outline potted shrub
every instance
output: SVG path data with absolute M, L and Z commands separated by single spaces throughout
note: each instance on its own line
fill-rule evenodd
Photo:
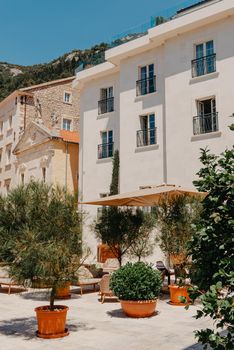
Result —
M 68 331 L 65 326 L 68 307 L 63 305 L 54 305 L 56 290 L 75 278 L 75 273 L 80 264 L 81 246 L 81 214 L 77 212 L 77 201 L 76 197 L 70 194 L 64 189 L 58 187 L 54 188 L 41 183 L 32 182 L 25 186 L 21 186 L 11 191 L 8 196 L 0 199 L 0 225 L 1 229 L 0 242 L 0 255 L 4 262 L 10 265 L 10 275 L 20 283 L 42 281 L 51 286 L 50 299 L 50 304 L 35 309 L 38 321 L 38 329 L 37 336 L 44 338 L 56 338 L 68 335 Z
M 111 278 L 110 287 L 113 292 L 119 299 L 123 310 L 126 315 L 132 317 L 138 318 L 143 317 L 148 317 L 153 315 L 155 311 L 158 296 L 161 288 L 162 282 L 161 275 L 159 271 L 155 270 L 149 265 L 142 262 L 132 263 L 129 262 L 118 270 L 114 272 Z
M 165 195 L 155 208 L 156 219 L 160 230 L 157 240 L 168 261 L 168 264 L 173 266 L 175 271 L 175 283 L 169 286 L 171 302 L 172 305 L 183 305 L 189 302 L 188 287 L 186 284 L 186 278 L 189 276 L 187 271 L 189 266 L 188 257 L 188 244 L 194 232 L 194 224 L 198 220 L 201 210 L 201 202 L 200 198 L 191 197 L 187 195 L 181 195 L 170 198 Z
M 186 280 L 189 276 L 189 272 L 188 271 L 190 263 L 185 262 L 180 264 L 175 265 L 175 273 L 176 277 L 175 284 L 173 284 L 169 285 L 170 295 L 170 303 L 171 305 L 182 306 L 189 304 L 191 300 L 190 299 L 188 291 L 190 284 L 187 283 Z

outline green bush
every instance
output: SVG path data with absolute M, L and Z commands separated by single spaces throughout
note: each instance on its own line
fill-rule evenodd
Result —
M 110 287 L 116 296 L 121 300 L 129 300 L 133 301 L 148 300 L 153 300 L 157 298 L 159 294 L 161 288 L 162 282 L 161 275 L 159 271 L 155 270 L 149 265 L 142 262 L 138 262 L 136 263 L 128 263 L 122 267 L 113 274 L 111 278 Z

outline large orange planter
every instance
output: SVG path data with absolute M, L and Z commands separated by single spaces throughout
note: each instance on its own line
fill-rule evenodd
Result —
M 189 287 L 187 286 L 169 285 L 170 293 L 170 303 L 173 305 L 183 306 L 187 304 L 191 301 L 189 297 L 188 290 Z M 186 302 L 185 303 L 181 302 L 180 297 L 184 297 L 186 300 Z
M 56 305 L 54 310 L 52 312 L 49 308 L 49 306 L 43 306 L 35 308 L 35 310 L 37 317 L 38 327 L 37 336 L 41 338 L 51 339 L 54 338 L 58 338 L 66 336 L 70 333 L 68 331 L 65 327 L 66 323 L 66 319 L 68 308 L 67 306 L 60 305 Z
M 156 308 L 157 300 L 139 301 L 132 301 L 120 300 L 121 306 L 125 314 L 130 317 L 136 318 L 140 318 L 149 317 L 153 315 L 155 311 Z
M 62 287 L 60 287 L 56 288 L 56 293 L 55 298 L 60 299 L 67 299 L 71 297 L 70 291 L 70 287 L 71 283 L 69 282 L 68 282 Z

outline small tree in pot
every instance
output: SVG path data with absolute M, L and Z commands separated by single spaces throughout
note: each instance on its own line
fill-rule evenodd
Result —
M 179 281 L 178 285 L 173 285 L 169 286 L 170 290 L 172 304 L 181 305 L 189 301 L 189 296 L 187 291 L 188 287 L 186 285 L 186 278 L 188 275 L 188 269 L 190 265 L 188 258 L 188 243 L 194 232 L 194 228 L 193 224 L 198 220 L 201 210 L 201 202 L 200 198 L 192 197 L 185 195 L 181 195 L 170 198 L 166 195 L 155 208 L 156 219 L 159 226 L 160 232 L 157 238 L 160 247 L 166 256 L 169 263 L 172 263 L 175 270 L 176 280 Z
M 68 281 L 72 281 L 80 263 L 79 259 L 81 254 L 81 214 L 77 212 L 77 201 L 76 197 L 70 194 L 64 189 L 57 187 L 53 188 L 41 183 L 32 182 L 27 185 L 19 187 L 10 192 L 8 196 L 0 199 L 0 255 L 3 261 L 10 265 L 10 275 L 21 284 L 30 281 L 41 280 L 47 283 L 51 286 L 50 301 L 50 305 L 41 307 L 35 309 L 38 319 L 38 336 L 46 338 L 54 338 L 63 336 L 69 334 L 65 328 L 66 315 L 68 307 L 59 305 L 55 306 L 54 301 L 57 288 L 63 286 Z
M 114 272 L 111 278 L 110 287 L 114 293 L 120 300 L 122 308 L 126 315 L 137 318 L 144 317 L 148 317 L 153 315 L 155 311 L 157 298 L 159 294 L 162 284 L 161 274 L 159 271 L 155 270 L 149 265 L 142 262 L 132 263 L 129 262 L 118 270 Z

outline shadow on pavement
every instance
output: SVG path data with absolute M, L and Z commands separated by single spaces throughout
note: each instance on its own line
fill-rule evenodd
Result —
M 46 290 L 42 290 L 44 291 L 34 291 L 26 293 L 20 295 L 20 297 L 26 300 L 44 301 L 49 301 L 50 293 L 50 291 Z M 73 299 L 77 299 L 81 297 L 74 293 L 73 294 L 73 290 L 71 290 L 71 297 L 67 299 L 63 299 L 64 301 Z M 56 301 L 58 300 L 60 299 L 56 299 Z
M 25 339 L 26 340 L 30 340 L 37 337 L 36 336 L 37 324 L 36 318 L 32 317 L 30 318 L 17 318 L 0 322 L 0 334 L 13 337 L 21 337 Z M 76 325 L 67 321 L 66 325 L 70 333 L 79 331 L 80 330 L 91 330 L 95 329 L 94 327 L 90 327 L 88 326 L 84 323 L 79 323 Z
M 124 314 L 125 313 L 121 310 L 123 309 L 115 309 L 117 310 L 107 311 L 107 315 L 111 317 L 120 318 L 127 318 L 129 319 L 130 317 Z M 156 316 L 160 313 L 157 311 L 151 316 L 147 318 L 151 318 Z M 132 319 L 134 319 L 133 317 Z

